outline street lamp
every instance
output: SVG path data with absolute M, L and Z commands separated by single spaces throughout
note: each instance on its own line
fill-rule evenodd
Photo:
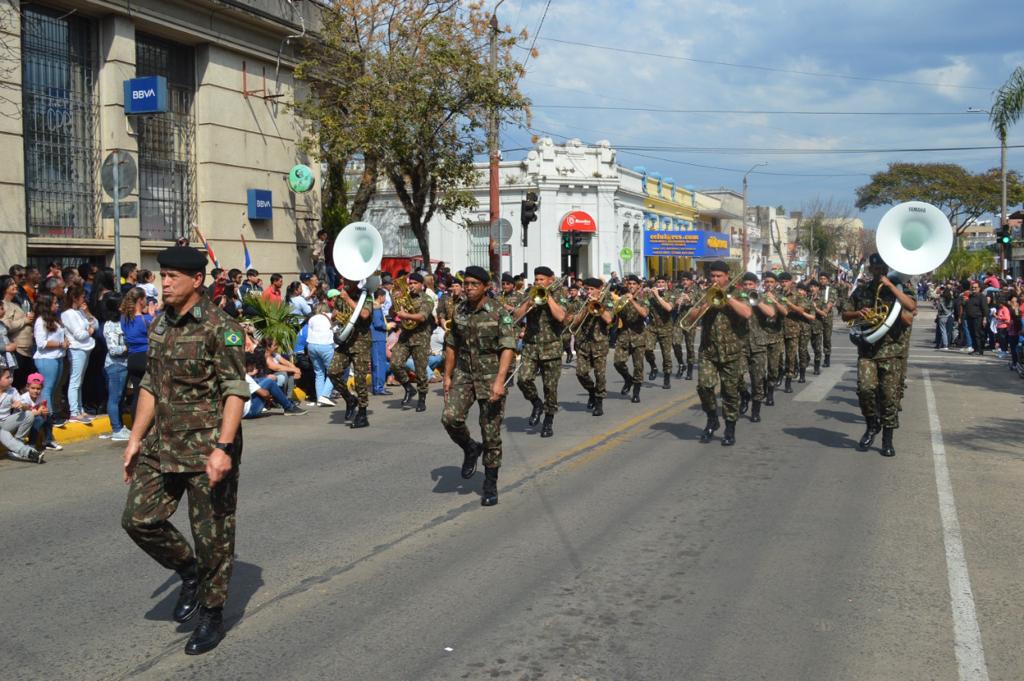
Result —
M 740 265 L 745 272 L 749 261 L 748 232 L 746 219 L 748 179 L 749 174 L 759 167 L 768 165 L 768 162 L 759 162 L 750 168 L 743 176 L 742 182 L 743 192 L 743 209 L 741 235 L 742 265 Z
M 1007 184 L 1006 163 L 1007 151 L 1005 135 L 1000 135 L 1000 164 L 1001 186 L 1001 200 L 1000 227 L 1008 227 L 1009 223 L 1007 213 Z M 968 107 L 967 111 L 971 113 L 984 113 L 991 117 L 991 111 L 975 107 Z M 1000 268 L 1002 268 L 1005 261 L 1005 255 L 1001 250 L 1000 255 Z

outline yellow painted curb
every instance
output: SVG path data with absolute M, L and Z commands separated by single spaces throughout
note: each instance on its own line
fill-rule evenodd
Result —
M 54 440 L 63 445 L 79 442 L 97 437 L 102 434 L 110 434 L 112 431 L 108 415 L 95 416 L 91 424 L 87 424 L 69 421 L 62 427 L 53 427 Z

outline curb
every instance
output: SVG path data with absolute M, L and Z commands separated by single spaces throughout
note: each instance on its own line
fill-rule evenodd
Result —
M 74 443 L 95 438 L 102 434 L 110 434 L 112 431 L 108 415 L 100 415 L 93 418 L 92 423 L 88 424 L 68 421 L 63 427 L 53 427 L 54 440 L 62 445 Z

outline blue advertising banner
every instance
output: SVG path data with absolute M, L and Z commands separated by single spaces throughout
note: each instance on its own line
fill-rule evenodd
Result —
M 651 257 L 729 258 L 730 253 L 730 243 L 728 234 L 699 230 L 685 231 L 651 230 L 644 229 L 644 257 Z
M 250 220 L 268 220 L 272 218 L 272 194 L 271 190 L 256 189 L 249 189 L 247 193 L 247 215 Z
M 124 81 L 124 101 L 125 113 L 129 115 L 164 113 L 169 111 L 168 100 L 168 87 L 166 78 L 159 76 L 152 76 L 132 79 Z

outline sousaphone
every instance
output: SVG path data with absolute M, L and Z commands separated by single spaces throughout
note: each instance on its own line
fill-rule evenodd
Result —
M 345 279 L 351 281 L 359 281 L 360 295 L 354 312 L 337 336 L 339 341 L 345 341 L 351 333 L 358 318 L 358 312 L 363 308 L 367 295 L 371 295 L 380 286 L 380 277 L 376 276 L 383 258 L 383 240 L 378 230 L 369 222 L 354 222 L 343 228 L 336 239 L 332 250 L 334 265 L 339 274 Z

